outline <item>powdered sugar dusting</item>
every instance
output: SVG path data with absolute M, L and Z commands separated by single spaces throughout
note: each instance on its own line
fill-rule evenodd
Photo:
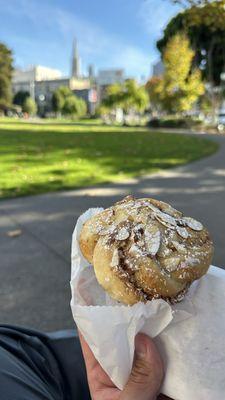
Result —
M 148 199 L 143 199 L 135 200 L 132 196 L 119 202 L 112 206 L 106 214 L 96 222 L 95 229 L 102 241 L 102 245 L 109 251 L 113 249 L 112 259 L 110 265 L 113 270 L 120 278 L 126 282 L 127 290 L 134 290 L 142 298 L 148 299 L 161 297 L 159 290 L 154 287 L 148 287 L 144 292 L 142 286 L 146 288 L 146 282 L 140 282 L 143 267 L 145 264 L 150 278 L 157 274 L 157 279 L 163 289 L 163 294 L 168 293 L 168 298 L 172 281 L 173 287 L 177 285 L 178 291 L 181 286 L 180 281 L 188 282 L 193 278 L 189 271 L 190 267 L 200 268 L 206 256 L 206 251 L 211 252 L 211 242 L 202 224 L 190 217 L 184 217 L 182 213 L 165 203 L 154 200 Z M 139 284 L 137 284 L 137 272 L 139 275 Z M 180 275 L 173 273 L 180 270 Z M 203 234 L 199 233 L 203 230 Z

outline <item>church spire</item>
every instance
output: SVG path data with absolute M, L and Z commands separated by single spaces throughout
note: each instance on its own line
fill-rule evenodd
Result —
M 77 78 L 81 77 L 80 76 L 80 59 L 78 51 L 77 39 L 75 38 L 74 37 L 73 46 L 72 64 L 72 77 Z

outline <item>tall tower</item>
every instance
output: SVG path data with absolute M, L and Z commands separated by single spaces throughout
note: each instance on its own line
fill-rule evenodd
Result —
M 77 40 L 75 39 L 74 38 L 73 45 L 72 63 L 72 77 L 76 78 L 80 78 L 80 58 L 78 52 Z

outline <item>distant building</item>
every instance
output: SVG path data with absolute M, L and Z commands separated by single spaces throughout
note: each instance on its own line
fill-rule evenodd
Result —
M 95 77 L 94 66 L 89 64 L 87 76 L 83 76 L 81 72 L 81 61 L 78 50 L 77 40 L 74 38 L 72 53 L 71 72 L 71 76 L 63 77 L 60 71 L 50 68 L 42 66 L 33 66 L 25 70 L 16 69 L 13 76 L 12 85 L 13 93 L 15 94 L 19 91 L 28 91 L 33 99 L 35 99 L 38 106 L 38 111 L 41 116 L 45 116 L 52 112 L 52 96 L 55 90 L 61 86 L 65 86 L 71 89 L 72 92 L 86 101 L 88 109 L 91 114 L 95 111 L 96 104 L 101 102 L 105 95 L 108 86 L 117 83 L 122 84 L 126 79 L 125 74 L 123 69 L 108 69 L 100 70 Z
M 100 70 L 97 77 L 97 85 L 98 89 L 99 101 L 101 101 L 104 97 L 108 86 L 112 85 L 113 84 L 118 83 L 122 84 L 125 80 L 125 76 L 124 71 L 123 69 L 103 69 L 105 70 Z
M 91 63 L 88 67 L 88 75 L 89 79 L 94 80 L 95 78 L 94 65 L 92 64 Z
M 152 70 L 152 75 L 155 76 L 159 76 L 163 75 L 164 71 L 164 65 L 162 61 L 161 60 L 159 61 L 154 64 L 153 63 Z
M 77 41 L 78 40 L 74 39 L 73 46 L 72 63 L 72 70 L 71 77 L 78 78 L 82 77 L 81 76 L 81 61 L 78 52 L 78 48 Z
M 39 114 L 44 116 L 52 111 L 52 96 L 55 90 L 61 86 L 65 86 L 71 89 L 74 94 L 86 101 L 89 112 L 93 114 L 97 100 L 97 91 L 94 80 L 89 77 L 82 77 L 80 69 L 80 60 L 76 40 L 74 40 L 73 47 L 72 66 L 71 77 L 62 77 L 61 71 L 41 66 L 35 66 L 26 70 L 15 70 L 12 83 L 13 94 L 19 91 L 28 91 L 35 100 L 38 106 Z
M 62 75 L 60 71 L 56 69 L 51 68 L 38 65 L 39 66 L 33 66 L 25 70 L 15 69 L 13 76 L 13 80 L 15 84 L 20 82 L 32 80 L 39 81 L 43 80 L 56 79 L 61 77 Z
M 109 85 L 116 83 L 123 83 L 125 79 L 124 72 L 124 70 L 122 69 L 106 69 L 102 70 L 99 70 L 97 81 L 98 85 L 104 86 Z
M 43 114 L 50 113 L 52 109 L 52 96 L 55 90 L 61 86 L 65 86 L 70 88 L 73 93 L 84 100 L 87 104 L 89 112 L 93 112 L 93 108 L 92 101 L 90 101 L 90 93 L 93 89 L 91 83 L 89 79 L 83 79 L 69 78 L 64 78 L 45 81 L 35 82 L 35 99 L 40 111 L 41 116 Z
M 61 78 L 59 79 L 46 80 L 41 81 L 37 81 L 36 80 L 34 89 L 35 95 L 35 100 L 38 106 L 38 110 L 40 115 L 43 116 L 52 111 L 52 98 L 53 92 L 61 86 L 64 86 L 69 87 L 69 83 L 70 83 L 68 78 Z
M 19 69 L 15 69 L 13 76 L 12 83 L 13 81 L 13 92 L 16 93 L 19 91 L 28 91 L 34 98 L 34 82 L 56 79 L 60 78 L 62 75 L 60 71 L 59 70 L 46 67 L 38 65 L 39 66 L 33 66 L 27 69 L 23 70 Z

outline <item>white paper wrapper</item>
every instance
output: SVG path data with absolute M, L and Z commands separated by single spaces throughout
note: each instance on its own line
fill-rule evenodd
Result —
M 163 358 L 166 371 L 162 392 L 175 400 L 225 400 L 225 271 L 215 267 L 211 266 L 207 275 L 200 280 L 194 283 L 183 301 L 173 306 L 168 305 L 164 300 L 158 300 L 129 306 L 121 305 L 110 299 L 98 283 L 95 277 L 94 270 L 82 256 L 77 239 L 83 224 L 89 217 L 103 210 L 98 208 L 86 211 L 78 220 L 72 238 L 72 255 L 71 288 L 72 292 L 71 307 L 74 320 L 93 352 L 96 358 L 118 388 L 122 389 L 126 383 L 132 367 L 134 352 L 134 338 L 138 332 L 143 332 L 154 338 Z

